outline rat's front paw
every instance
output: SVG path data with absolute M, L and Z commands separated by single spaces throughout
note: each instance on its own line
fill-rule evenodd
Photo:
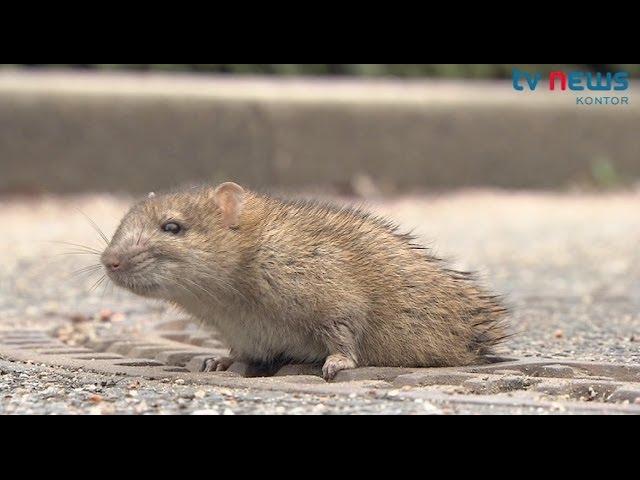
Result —
M 340 372 L 342 370 L 356 368 L 356 363 L 350 358 L 344 355 L 340 354 L 335 354 L 328 357 L 327 358 L 322 369 L 323 373 L 323 378 L 327 381 L 333 380 L 339 371 Z
M 235 361 L 235 359 L 230 357 L 212 357 L 205 360 L 203 372 L 207 372 L 226 371 Z

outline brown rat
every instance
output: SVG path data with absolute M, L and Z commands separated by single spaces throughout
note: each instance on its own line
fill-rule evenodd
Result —
M 480 363 L 505 336 L 504 320 L 506 311 L 497 298 L 483 292 L 468 273 L 452 270 L 389 222 L 359 210 L 335 207 L 313 202 L 280 200 L 250 192 L 231 182 L 220 186 L 154 196 L 140 202 L 128 212 L 101 258 L 112 281 L 140 295 L 169 301 L 216 329 L 232 351 L 230 357 L 212 360 L 209 370 L 225 370 L 235 359 L 274 369 L 284 363 L 323 363 L 324 378 L 331 379 L 341 370 L 362 366 L 393 366 L 404 367 L 453 366 Z

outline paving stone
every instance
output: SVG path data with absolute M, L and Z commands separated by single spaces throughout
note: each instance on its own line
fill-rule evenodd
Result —
M 167 332 L 161 331 L 163 332 L 159 332 L 161 337 L 168 340 L 185 343 L 189 339 L 191 335 L 190 333 L 182 331 L 165 331 Z
M 89 348 L 99 352 L 104 352 L 108 350 L 113 344 L 122 340 L 118 337 L 114 338 L 101 338 L 91 339 L 87 341 L 85 345 Z
M 285 375 L 281 375 L 279 374 L 271 378 L 277 381 L 280 381 L 284 383 L 295 384 L 326 384 L 325 380 L 319 376 L 315 375 L 299 374 Z
M 609 398 L 622 384 L 615 382 L 608 382 L 596 381 L 585 379 L 573 379 L 573 380 L 561 382 L 546 381 L 538 384 L 533 388 L 537 391 L 551 395 L 567 395 L 572 398 L 584 400 L 594 400 L 603 401 Z
M 444 405 L 450 408 L 456 405 L 469 405 L 471 412 L 477 413 L 477 408 L 482 407 L 482 412 L 489 414 L 506 413 L 515 414 L 582 413 L 599 414 L 615 412 L 626 413 L 640 412 L 640 408 L 632 406 L 619 408 L 615 405 L 593 402 L 558 401 L 557 399 L 545 399 L 531 391 L 516 391 L 507 395 L 503 393 L 482 395 L 474 394 L 469 395 L 465 394 L 443 394 L 430 388 L 419 388 L 408 391 L 400 391 L 397 398 L 416 399 L 422 399 L 438 406 Z
M 617 381 L 640 382 L 640 365 L 634 364 L 618 364 L 591 362 L 566 362 L 572 367 L 586 372 L 591 376 L 607 377 L 615 379 Z
M 155 359 L 157 355 L 163 352 L 177 351 L 181 351 L 182 349 L 178 347 L 172 348 L 165 345 L 158 345 L 154 346 L 140 346 L 134 347 L 126 353 L 130 356 L 140 358 L 146 358 Z
M 16 335 L 8 334 L 0 335 L 0 339 L 5 343 L 15 341 L 27 341 L 36 342 L 44 340 L 45 341 L 51 341 L 51 337 L 43 332 L 39 334 L 31 334 L 27 335 L 21 334 Z
M 279 370 L 276 374 L 276 376 L 293 376 L 291 375 L 322 376 L 322 367 L 318 365 L 308 364 L 293 364 L 289 365 L 286 365 Z
M 640 385 L 637 387 L 621 387 L 611 394 L 611 395 L 608 399 L 609 402 L 618 402 L 640 403 Z
M 117 353 L 123 355 L 128 355 L 130 351 L 137 347 L 148 346 L 158 346 L 152 343 L 132 340 L 133 341 L 120 341 L 112 343 L 107 349 L 106 352 Z
M 333 381 L 336 382 L 347 382 L 363 380 L 381 380 L 391 382 L 396 379 L 400 375 L 412 373 L 417 369 L 406 368 L 386 367 L 364 367 L 360 368 L 339 371 Z
M 160 367 L 164 365 L 163 363 L 157 361 L 145 359 L 126 359 L 122 361 L 118 361 L 114 363 L 116 366 L 131 367 Z
M 608 401 L 613 402 L 622 402 L 627 401 L 631 403 L 637 403 L 640 399 L 640 385 L 637 387 L 623 387 L 619 388 L 612 393 L 608 399 Z
M 571 378 L 575 376 L 575 370 L 569 366 L 556 364 L 554 365 L 546 365 L 538 367 L 534 370 L 533 374 L 537 376 L 547 377 L 562 378 Z
M 494 370 L 493 373 L 497 375 L 500 375 L 521 376 L 525 374 L 522 371 L 513 369 L 500 369 L 498 370 Z
M 560 382 L 552 380 L 546 380 L 542 381 L 533 387 L 535 391 L 549 395 L 556 396 L 569 395 L 571 392 L 571 387 L 569 382 L 565 381 Z
M 586 380 L 576 380 L 570 383 L 572 397 L 582 399 L 592 400 L 596 399 L 600 401 L 604 400 L 610 397 L 621 385 L 617 383 Z
M 66 349 L 59 349 L 39 351 L 39 354 L 44 355 L 74 355 L 87 353 L 91 353 L 92 351 L 88 349 L 84 348 L 68 348 Z
M 32 349 L 39 352 L 50 351 L 61 350 L 65 350 L 70 348 L 70 346 L 66 344 L 59 342 L 53 342 L 48 345 L 41 345 L 27 346 L 26 348 Z M 92 351 L 94 349 L 88 349 Z
M 107 353 L 91 352 L 90 354 L 74 357 L 74 359 L 87 361 L 104 360 L 120 360 L 125 358 L 120 355 L 111 354 Z
M 504 376 L 500 377 L 494 376 L 489 377 L 479 377 L 464 381 L 462 384 L 463 387 L 473 393 L 484 394 L 494 394 L 504 392 L 509 392 L 517 390 L 523 390 L 528 388 L 537 382 L 537 380 L 521 376 Z
M 491 381 L 499 386 L 500 391 L 506 391 L 525 390 L 539 382 L 540 380 L 521 376 L 519 375 L 506 375 L 500 378 Z
M 52 342 L 48 344 L 44 343 L 33 344 L 17 345 L 11 345 L 15 348 L 22 350 L 32 350 L 36 351 L 51 350 L 58 349 L 69 348 L 69 346 L 56 341 L 52 341 Z
M 159 353 L 156 357 L 158 361 L 168 365 L 175 366 L 185 367 L 188 362 L 195 357 L 202 356 L 206 355 L 213 356 L 212 352 L 194 351 L 184 350 L 182 351 L 164 351 Z
M 499 391 L 495 385 L 491 385 L 488 380 L 480 378 L 473 378 L 463 382 L 462 386 L 468 391 L 472 393 L 483 394 L 496 393 Z
M 444 373 L 440 374 L 428 372 L 415 372 L 413 373 L 400 375 L 393 380 L 393 385 L 398 387 L 409 386 L 447 385 L 460 385 L 465 381 L 475 377 L 475 374 L 465 373 Z
M 14 346 L 29 346 L 34 345 L 49 344 L 52 342 L 51 339 L 46 339 L 31 338 L 27 339 L 12 339 L 4 340 L 3 343 L 7 345 Z
M 167 367 L 162 370 L 168 373 L 188 373 L 189 371 L 188 369 L 184 367 L 179 367 L 176 366 L 172 367 Z
M 19 337 L 17 338 L 32 337 L 48 337 L 48 334 L 42 330 L 23 330 L 18 329 L 14 330 L 6 330 L 0 331 L 0 338 L 4 339 L 7 338 L 14 338 Z

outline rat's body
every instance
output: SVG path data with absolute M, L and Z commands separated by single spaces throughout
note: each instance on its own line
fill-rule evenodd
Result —
M 360 211 L 336 208 L 308 202 L 286 202 L 244 191 L 235 184 L 225 184 L 215 190 L 205 189 L 151 198 L 135 206 L 125 218 L 103 258 L 113 281 L 137 293 L 171 301 L 216 329 L 232 351 L 232 358 L 259 365 L 308 362 L 324 363 L 324 376 L 331 379 L 339 370 L 359 366 L 454 366 L 480 362 L 504 336 L 502 322 L 505 312 L 496 299 L 483 293 L 467 274 L 453 271 L 387 222 Z M 219 358 L 210 367 L 224 370 L 232 360 Z

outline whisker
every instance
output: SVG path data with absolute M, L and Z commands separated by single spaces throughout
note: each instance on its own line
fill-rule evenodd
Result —
M 178 278 L 171 278 L 161 274 L 155 274 L 159 277 L 167 282 L 175 285 L 180 288 L 188 294 L 196 298 L 197 300 L 198 296 L 196 292 L 195 292 L 186 285 L 181 282 Z
M 98 264 L 93 264 L 95 265 L 91 265 L 80 268 L 70 273 L 73 274 L 78 273 L 82 273 L 88 271 L 97 270 L 103 268 L 102 265 Z
M 87 281 L 91 281 L 94 277 L 95 275 L 100 273 L 100 272 L 96 270 L 97 271 L 92 271 L 82 272 L 78 274 L 71 276 L 65 277 L 64 279 L 68 281 L 78 280 L 87 278 L 86 279 Z
M 56 241 L 51 241 L 47 243 L 52 243 L 70 246 L 76 247 L 85 250 L 93 252 L 99 254 L 101 253 L 98 249 L 85 245 L 68 242 Z
M 158 277 L 164 280 L 169 283 L 173 283 L 187 293 L 197 298 L 197 295 L 191 290 L 186 286 L 181 283 L 178 279 L 172 279 L 164 275 L 160 274 L 156 274 Z
M 113 284 L 112 283 L 110 279 L 108 277 L 107 280 L 104 284 L 104 285 L 100 301 L 103 302 L 104 300 L 105 295 L 109 286 Z
M 98 281 L 94 283 L 92 287 L 90 288 L 89 293 L 91 293 L 102 284 L 107 277 L 105 273 Z
M 201 290 L 206 293 L 210 297 L 215 300 L 218 300 L 218 297 L 212 292 L 208 289 L 197 283 L 189 279 L 184 278 L 183 280 L 188 282 Z M 226 285 L 233 290 L 244 299 L 246 300 L 246 298 L 239 292 L 231 287 L 231 285 Z
M 107 246 L 109 245 L 109 241 L 107 237 L 93 219 L 92 219 L 86 214 L 82 211 L 78 209 L 75 209 L 80 213 L 87 219 L 94 229 L 100 236 Z
M 225 281 L 217 277 L 212 275 L 205 272 L 197 272 L 201 276 L 213 280 L 216 282 L 221 284 L 233 293 L 241 297 L 244 301 L 249 302 L 246 296 L 234 286 L 228 282 Z
M 67 256 L 74 255 L 84 255 L 99 256 L 102 254 L 92 252 L 82 251 L 67 251 L 69 252 L 64 252 L 57 254 L 51 256 L 54 257 Z
M 86 274 L 91 274 L 99 272 L 101 270 L 101 266 L 91 266 L 89 267 L 85 267 L 74 271 L 68 274 L 67 279 L 72 279 L 78 277 L 80 277 Z

